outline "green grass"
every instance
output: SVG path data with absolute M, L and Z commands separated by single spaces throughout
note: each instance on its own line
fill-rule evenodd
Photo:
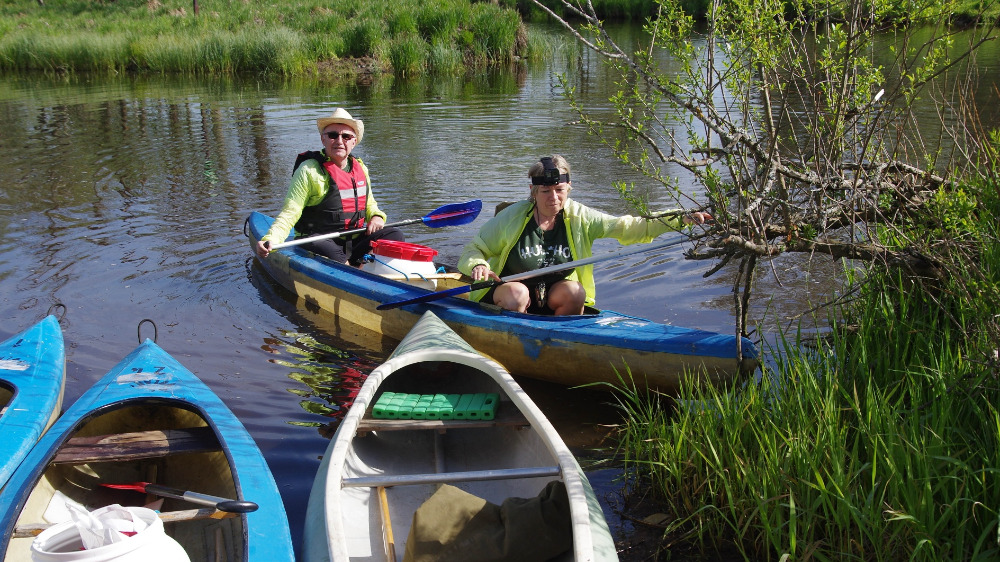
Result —
M 193 13 L 193 2 L 176 0 L 48 1 L 43 7 L 35 0 L 13 0 L 0 4 L 0 71 L 187 73 L 191 74 L 252 72 L 299 76 L 316 72 L 320 63 L 359 58 L 375 59 L 376 65 L 404 75 L 432 72 L 455 73 L 512 64 L 527 54 L 527 34 L 518 12 L 497 5 L 466 0 L 401 0 L 394 2 L 359 0 L 333 3 L 307 0 L 267 3 L 242 0 L 200 0 L 198 16 Z
M 667 537 L 713 550 L 724 544 L 734 544 L 747 558 L 777 560 L 787 554 L 790 560 L 994 560 L 1000 557 L 1000 361 L 997 357 L 1000 302 L 1000 184 L 993 169 L 960 193 L 975 204 L 956 204 L 953 196 L 932 207 L 923 238 L 940 250 L 943 241 L 951 275 L 946 282 L 923 284 L 897 273 L 871 269 L 858 299 L 845 308 L 826 339 L 815 343 L 792 333 L 772 351 L 777 363 L 757 381 L 731 391 L 693 386 L 684 388 L 674 408 L 633 388 L 621 396 L 620 403 L 629 421 L 621 427 L 621 450 L 634 485 L 656 489 L 673 512 Z
M 534 43 L 539 34 L 528 32 L 522 20 L 551 21 L 531 0 L 503 0 L 497 3 L 468 0 L 368 0 L 259 2 L 248 0 L 199 0 L 199 13 L 194 15 L 193 2 L 185 0 L 50 0 L 41 5 L 35 0 L 9 0 L 0 4 L 0 72 L 42 71 L 52 73 L 79 72 L 122 73 L 270 73 L 288 76 L 316 74 L 322 68 L 345 69 L 347 65 L 326 63 L 363 58 L 375 61 L 369 67 L 384 68 L 399 75 L 463 73 L 508 66 L 521 60 L 540 60 L 551 53 L 543 43 Z M 609 20 L 643 21 L 657 12 L 655 0 L 595 0 L 595 10 Z M 980 3 L 968 1 L 947 8 L 966 21 L 976 16 Z M 702 16 L 710 4 L 705 0 L 684 0 L 680 3 L 687 12 Z M 899 0 L 901 15 L 915 12 L 903 9 L 911 4 Z M 987 18 L 996 17 L 997 6 L 991 2 Z M 931 2 L 932 7 L 943 10 L 944 2 Z M 560 13 L 557 3 L 549 2 Z

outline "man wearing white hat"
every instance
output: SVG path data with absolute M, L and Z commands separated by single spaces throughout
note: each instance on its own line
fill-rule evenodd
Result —
M 283 242 L 294 227 L 298 236 L 305 237 L 339 231 L 365 228 L 364 232 L 351 236 L 344 236 L 307 243 L 304 248 L 342 263 L 360 266 L 366 253 L 371 252 L 371 242 L 378 239 L 404 241 L 404 234 L 396 227 L 385 227 L 386 216 L 379 208 L 371 190 L 368 170 L 362 161 L 349 153 L 361 142 L 364 132 L 364 123 L 359 119 L 354 119 L 344 108 L 337 108 L 331 115 L 316 120 L 324 151 L 307 151 L 298 155 L 292 179 L 282 208 L 268 232 L 257 244 L 256 252 L 259 257 L 266 258 L 270 252 L 270 241 Z

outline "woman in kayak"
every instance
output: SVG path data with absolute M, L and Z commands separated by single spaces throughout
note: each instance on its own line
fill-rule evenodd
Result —
M 499 280 L 503 277 L 590 257 L 593 241 L 599 238 L 613 238 L 624 244 L 649 242 L 662 233 L 679 230 L 689 224 L 700 224 L 712 218 L 708 213 L 695 212 L 679 217 L 647 220 L 639 217 L 608 215 L 571 200 L 570 166 L 563 156 L 553 155 L 533 164 L 529 170 L 529 198 L 508 206 L 487 222 L 464 249 L 458 268 L 476 281 Z M 507 310 L 530 313 L 563 315 L 582 314 L 585 305 L 594 305 L 595 289 L 592 264 L 518 282 L 508 282 L 471 293 L 471 299 L 493 303 Z
M 404 234 L 396 227 L 384 227 L 386 215 L 379 209 L 371 190 L 368 169 L 361 160 L 351 155 L 351 151 L 361 142 L 364 132 L 364 122 L 353 118 L 344 108 L 337 108 L 331 115 L 316 120 L 324 150 L 302 152 L 296 160 L 292 178 L 282 209 L 266 235 L 257 243 L 256 252 L 260 258 L 266 258 L 270 252 L 270 242 L 284 242 L 293 226 L 298 236 L 303 237 L 362 228 L 366 230 L 353 236 L 345 236 L 311 242 L 302 247 L 342 263 L 360 266 L 365 256 L 371 249 L 371 242 L 380 239 L 404 241 Z

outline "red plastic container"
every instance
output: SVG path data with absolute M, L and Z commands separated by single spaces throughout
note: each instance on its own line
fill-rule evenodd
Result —
M 405 242 L 390 240 L 377 240 L 372 242 L 372 253 L 376 255 L 388 258 L 395 259 L 418 262 L 431 262 L 438 252 L 430 247 Z
M 403 242 L 387 240 L 372 241 L 373 262 L 364 264 L 364 270 L 373 274 L 392 276 L 397 279 L 402 277 L 404 282 L 432 290 L 436 289 L 437 283 L 435 279 L 427 278 L 436 273 L 436 268 L 432 258 L 439 252 L 429 247 Z

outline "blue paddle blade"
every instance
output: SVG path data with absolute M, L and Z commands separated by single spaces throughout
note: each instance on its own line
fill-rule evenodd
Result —
M 440 207 L 426 215 L 421 219 L 425 225 L 435 228 L 461 225 L 469 223 L 477 218 L 482 208 L 482 200 L 472 200 L 464 203 L 460 203 L 448 204 Z

